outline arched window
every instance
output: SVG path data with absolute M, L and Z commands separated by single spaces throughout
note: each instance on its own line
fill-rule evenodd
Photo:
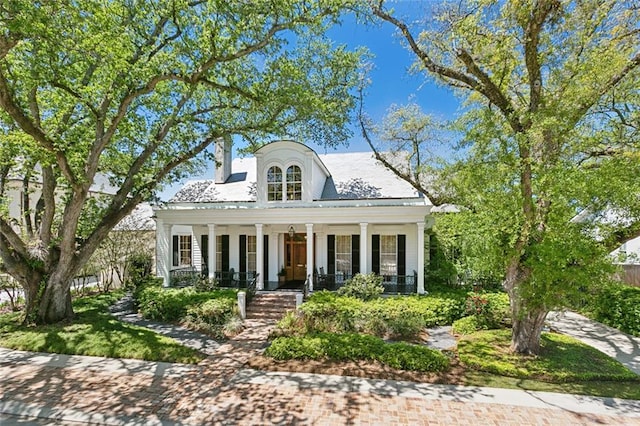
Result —
M 277 166 L 273 166 L 269 168 L 267 175 L 267 189 L 268 201 L 281 201 L 283 197 L 282 170 Z
M 286 180 L 287 200 L 302 200 L 302 175 L 300 167 L 293 165 L 287 169 Z

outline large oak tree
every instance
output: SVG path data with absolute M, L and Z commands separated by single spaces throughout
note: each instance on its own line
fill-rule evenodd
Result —
M 462 213 L 451 219 L 460 234 L 469 241 L 488 269 L 500 270 L 510 299 L 513 320 L 512 349 L 519 353 L 538 353 L 542 326 L 549 310 L 563 305 L 571 295 L 602 279 L 607 270 L 604 255 L 615 245 L 640 233 L 640 149 L 639 145 L 640 29 L 640 9 L 633 2 L 610 0 L 488 0 L 440 2 L 419 19 L 407 19 L 395 13 L 385 1 L 368 1 L 372 15 L 396 27 L 401 39 L 416 58 L 414 70 L 455 91 L 464 101 L 464 113 L 457 124 L 463 142 L 462 159 L 445 168 L 429 170 L 441 174 L 453 200 L 462 207 Z M 424 169 L 408 173 L 406 167 L 397 171 L 429 194 L 432 188 L 418 180 Z M 611 212 L 607 220 L 597 220 L 606 211 Z M 572 220 L 579 211 L 591 212 Z M 415 158 L 405 163 L 415 166 Z
M 354 72 L 358 64 L 358 56 L 330 43 L 322 36 L 326 26 L 336 20 L 344 1 L 284 0 L 229 1 L 223 0 L 178 0 L 164 1 L 94 0 L 42 2 L 11 0 L 0 3 L 0 190 L 4 198 L 0 216 L 0 254 L 3 268 L 25 287 L 27 319 L 47 323 L 73 318 L 69 283 L 112 228 L 140 202 L 153 196 L 157 186 L 183 177 L 198 165 L 211 142 L 224 137 L 241 138 L 251 146 L 275 135 L 288 135 L 329 144 L 342 143 L 348 135 L 343 129 L 354 101 L 349 89 L 355 84 Z M 7 210 L 9 182 L 15 178 L 23 180 L 23 213 L 20 218 L 10 217 Z M 117 190 L 115 195 L 92 196 L 91 188 L 96 176 L 106 176 Z

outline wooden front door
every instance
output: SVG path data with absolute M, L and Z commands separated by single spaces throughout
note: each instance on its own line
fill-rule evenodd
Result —
M 303 282 L 306 278 L 306 263 L 307 259 L 306 240 L 306 234 L 295 234 L 292 238 L 286 233 L 285 240 L 285 251 L 286 261 L 285 265 L 287 281 L 302 280 Z

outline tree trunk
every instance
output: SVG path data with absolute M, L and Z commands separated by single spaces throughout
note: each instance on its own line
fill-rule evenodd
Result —
M 530 272 L 517 260 L 512 261 L 507 270 L 504 287 L 509 296 L 512 319 L 512 331 L 511 350 L 516 353 L 531 355 L 537 355 L 540 350 L 540 337 L 548 311 L 544 306 L 539 306 L 533 301 L 525 300 L 521 294 L 521 288 L 530 278 Z
M 539 354 L 540 348 L 540 337 L 548 311 L 541 309 L 535 309 L 529 310 L 525 309 L 521 309 L 517 313 L 512 310 L 513 320 L 512 333 L 511 350 L 516 353 L 522 354 L 535 355 Z
M 74 315 L 71 302 L 70 281 L 50 278 L 47 282 L 45 289 L 40 298 L 36 320 L 37 324 L 50 324 L 73 319 Z

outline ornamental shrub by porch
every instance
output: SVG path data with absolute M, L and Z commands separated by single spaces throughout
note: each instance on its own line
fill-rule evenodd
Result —
M 383 277 L 374 273 L 370 273 L 366 274 L 357 274 L 351 279 L 346 281 L 345 285 L 338 290 L 338 294 L 344 296 L 349 296 L 357 298 L 364 301 L 367 301 L 379 298 L 384 291 L 384 287 L 382 284 Z

